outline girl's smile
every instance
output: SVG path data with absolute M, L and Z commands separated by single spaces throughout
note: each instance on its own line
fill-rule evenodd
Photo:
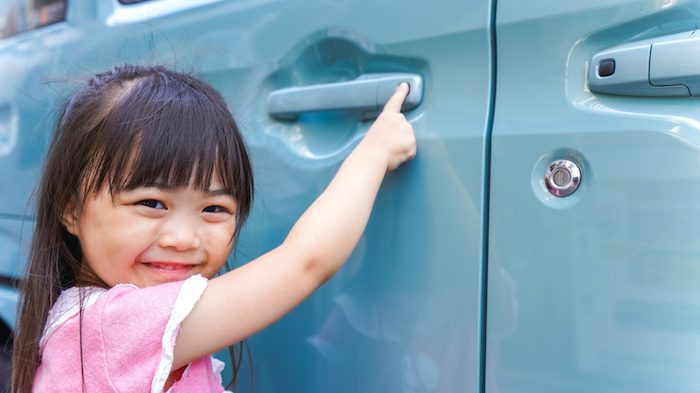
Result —
M 166 278 L 166 281 L 176 281 L 185 279 L 193 274 L 194 269 L 199 265 L 197 264 L 173 263 L 167 262 L 141 262 L 145 267 L 151 270 L 153 275 L 157 278 Z
M 174 188 L 159 184 L 118 192 L 112 197 L 107 189 L 88 199 L 80 211 L 71 208 L 64 216 L 65 225 L 70 232 L 79 238 L 86 265 L 110 287 L 120 283 L 129 283 L 143 287 L 171 281 L 179 281 L 195 274 L 211 277 L 216 274 L 225 262 L 231 248 L 236 224 L 236 202 L 214 175 L 209 191 L 196 191 L 193 187 Z

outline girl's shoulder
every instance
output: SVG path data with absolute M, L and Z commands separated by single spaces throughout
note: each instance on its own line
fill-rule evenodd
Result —
M 46 322 L 40 345 L 43 346 L 46 340 L 54 330 L 71 318 L 75 316 L 80 312 L 81 308 L 84 310 L 94 304 L 98 299 L 102 295 L 108 291 L 107 289 L 98 287 L 71 287 L 63 291 L 50 310 Z
M 126 317 L 128 312 L 133 316 L 161 315 L 165 315 L 166 319 L 170 317 L 170 313 L 177 314 L 179 322 L 187 315 L 205 288 L 208 280 L 200 275 L 195 275 L 183 281 L 177 282 L 170 282 L 144 288 L 140 288 L 132 284 L 118 284 L 108 289 L 97 287 L 73 287 L 66 289 L 61 293 L 49 312 L 40 342 L 40 349 L 44 346 L 50 335 L 68 321 L 80 314 L 81 310 L 88 315 L 92 315 L 92 308 L 97 307 L 97 312 L 102 316 L 104 310 L 109 310 L 105 315 Z
M 71 287 L 63 290 L 49 312 L 40 343 L 41 348 L 52 332 L 68 320 L 78 315 L 81 309 L 84 310 L 95 304 L 100 297 L 113 289 L 126 287 L 136 289 L 139 288 L 131 284 L 120 284 L 109 289 L 94 286 L 82 287 Z

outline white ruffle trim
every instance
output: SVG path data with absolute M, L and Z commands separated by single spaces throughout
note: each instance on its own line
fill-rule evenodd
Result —
M 166 326 L 162 340 L 162 353 L 158 368 L 152 380 L 151 393 L 161 393 L 167 379 L 171 371 L 172 365 L 174 358 L 174 348 L 176 336 L 181 323 L 185 319 L 201 296 L 207 285 L 208 280 L 200 275 L 196 275 L 188 278 L 182 285 L 176 298 L 172 312 Z
M 224 371 L 225 363 L 213 357 L 211 357 L 211 361 L 212 365 L 213 373 L 219 377 L 219 382 L 223 385 L 221 373 L 222 375 L 223 369 Z M 232 393 L 234 392 L 228 390 L 224 390 L 223 393 Z
M 43 351 L 43 348 L 51 333 L 72 317 L 79 313 L 81 306 L 80 298 L 82 293 L 83 297 L 82 308 L 84 309 L 95 303 L 100 296 L 108 290 L 97 287 L 72 287 L 63 291 L 50 310 L 48 315 L 47 320 L 40 342 L 40 351 Z

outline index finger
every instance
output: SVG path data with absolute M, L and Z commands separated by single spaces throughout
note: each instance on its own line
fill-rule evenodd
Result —
M 409 85 L 405 82 L 401 82 L 397 88 L 395 92 L 389 99 L 385 105 L 383 111 L 387 111 L 399 113 L 401 110 L 402 105 L 409 92 Z

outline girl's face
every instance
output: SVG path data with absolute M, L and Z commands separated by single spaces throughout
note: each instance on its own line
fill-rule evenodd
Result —
M 236 202 L 233 197 L 226 193 L 215 175 L 207 192 L 198 191 L 191 187 L 174 189 L 163 186 L 142 187 L 117 193 L 113 199 L 106 188 L 86 201 L 81 212 L 67 211 L 63 218 L 68 231 L 79 238 L 85 261 L 97 276 L 111 287 L 120 283 L 131 283 L 141 288 L 166 282 L 182 280 L 195 274 L 211 277 L 219 271 L 229 254 L 236 225 Z

